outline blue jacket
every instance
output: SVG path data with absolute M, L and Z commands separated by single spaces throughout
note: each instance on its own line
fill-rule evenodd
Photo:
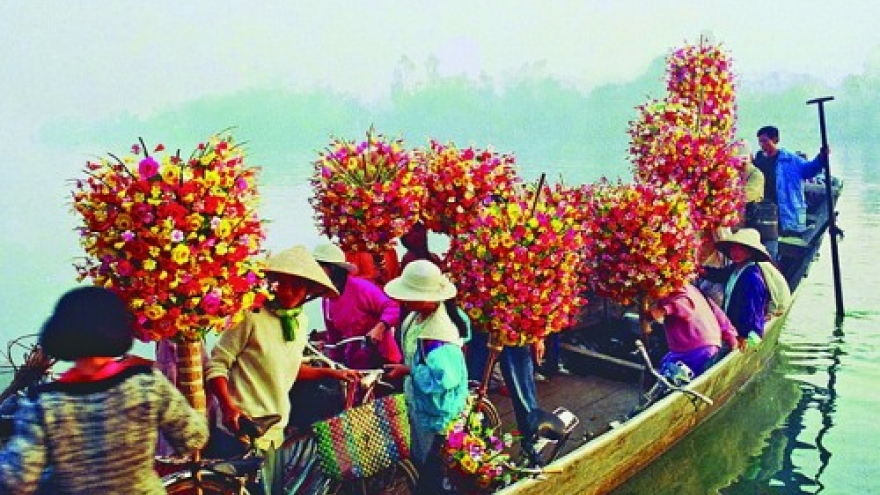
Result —
M 799 220 L 799 211 L 806 211 L 806 202 L 804 194 L 803 181 L 817 175 L 823 169 L 824 161 L 819 155 L 811 161 L 805 160 L 797 155 L 779 147 L 776 167 L 776 186 L 778 207 L 779 227 L 781 231 L 787 230 L 800 232 L 806 229 L 806 225 Z

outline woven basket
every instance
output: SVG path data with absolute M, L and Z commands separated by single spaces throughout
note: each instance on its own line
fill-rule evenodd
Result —
M 314 423 L 313 428 L 318 445 L 318 451 L 322 470 L 326 476 L 336 480 L 358 479 L 372 476 L 402 460 L 409 458 L 410 454 L 411 438 L 410 425 L 403 393 L 379 398 L 367 404 L 346 410 L 334 417 Z

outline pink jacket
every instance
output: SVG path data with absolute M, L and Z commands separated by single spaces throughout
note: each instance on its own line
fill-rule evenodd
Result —
M 670 351 L 679 352 L 686 352 L 709 345 L 721 347 L 722 340 L 735 349 L 737 342 L 737 332 L 723 311 L 713 302 L 709 300 L 693 285 L 688 284 L 683 288 L 675 291 L 658 302 L 663 309 L 665 313 L 664 324 L 667 342 Z

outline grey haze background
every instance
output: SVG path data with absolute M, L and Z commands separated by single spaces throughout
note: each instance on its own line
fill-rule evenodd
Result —
M 432 138 L 515 153 L 527 179 L 546 171 L 550 179 L 584 183 L 604 176 L 629 178 L 626 128 L 636 105 L 663 94 L 664 59 L 669 50 L 706 34 L 724 43 L 733 55 L 739 84 L 739 134 L 754 145 L 754 130 L 769 122 L 781 126 L 783 146 L 814 153 L 819 145 L 816 111 L 803 102 L 830 93 L 838 99 L 827 107 L 834 168 L 845 169 L 848 163 L 870 163 L 879 150 L 875 134 L 880 116 L 880 40 L 875 33 L 880 4 L 866 0 L 697 2 L 685 1 L 503 1 L 242 2 L 28 1 L 4 0 L 0 24 L 0 189 L 0 275 L 3 279 L 0 340 L 37 330 L 57 296 L 75 283 L 71 261 L 81 253 L 72 229 L 77 220 L 69 209 L 69 179 L 78 177 L 86 159 L 109 151 L 123 153 L 139 138 L 186 151 L 211 133 L 232 126 L 249 147 L 251 162 L 263 167 L 264 216 L 269 219 L 267 247 L 275 250 L 296 241 L 312 245 L 317 238 L 306 201 L 311 162 L 332 135 L 357 139 L 371 126 L 417 147 Z M 876 170 L 860 171 L 876 181 Z

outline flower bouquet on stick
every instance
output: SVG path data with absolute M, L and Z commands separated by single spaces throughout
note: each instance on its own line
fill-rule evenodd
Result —
M 422 219 L 428 229 L 452 236 L 467 231 L 478 207 L 493 197 L 507 197 L 519 180 L 514 168 L 515 160 L 513 155 L 499 154 L 490 149 L 481 150 L 473 148 L 459 149 L 452 143 L 443 144 L 432 140 L 428 149 L 419 151 L 418 156 L 426 171 L 425 180 L 427 191 L 421 213 Z
M 543 184 L 543 176 L 538 188 L 520 187 L 512 195 L 490 203 L 477 210 L 469 231 L 459 234 L 452 239 L 447 260 L 451 276 L 459 289 L 460 298 L 475 326 L 488 332 L 492 343 L 499 346 L 522 346 L 538 341 L 571 325 L 585 301 L 582 294 L 588 271 L 582 255 L 584 246 L 592 242 L 579 222 L 578 205 L 565 200 L 567 196 Z
M 700 116 L 700 125 L 710 128 L 714 134 L 719 135 L 726 141 L 731 141 L 735 134 L 735 78 L 732 68 L 733 62 L 728 52 L 719 44 L 712 43 L 701 35 L 698 45 L 687 44 L 674 50 L 667 58 L 667 91 L 670 97 L 683 101 Z
M 744 204 L 744 190 L 742 186 L 742 175 L 745 165 L 744 158 L 736 156 L 735 127 L 735 90 L 730 58 L 720 45 L 714 45 L 701 38 L 699 45 L 687 45 L 674 51 L 667 59 L 667 97 L 637 107 L 638 118 L 630 124 L 630 158 L 634 166 L 634 174 L 637 181 L 662 186 L 666 184 L 678 184 L 691 201 L 693 218 L 696 228 L 703 232 L 740 223 Z
M 406 233 L 418 219 L 425 192 L 423 170 L 412 160 L 401 139 L 389 139 L 371 129 L 366 134 L 366 139 L 359 142 L 333 138 L 328 148 L 319 154 L 311 180 L 313 195 L 310 199 L 318 229 L 330 239 L 336 238 L 340 246 L 346 252 L 366 251 L 377 254 L 391 246 L 394 240 Z
M 200 143 L 187 160 L 167 153 L 162 145 L 156 146 L 151 153 L 142 142 L 133 146 L 130 155 L 119 157 L 112 155 L 87 163 L 83 178 L 76 180 L 73 192 L 73 208 L 80 216 L 82 222 L 78 229 L 85 257 L 75 265 L 80 279 L 90 278 L 94 284 L 112 289 L 128 302 L 136 317 L 135 327 L 140 340 L 176 339 L 178 346 L 179 386 L 195 408 L 205 411 L 205 398 L 201 372 L 200 342 L 206 332 L 224 330 L 240 321 L 243 311 L 262 304 L 268 293 L 261 283 L 261 262 L 254 257 L 260 253 L 264 234 L 257 212 L 256 169 L 245 164 L 243 150 L 227 131 Z
M 681 192 L 671 187 L 659 188 L 649 184 L 614 184 L 604 181 L 596 185 L 585 207 L 589 220 L 585 225 L 585 236 L 593 240 L 584 249 L 587 268 L 590 273 L 590 288 L 598 294 L 626 306 L 636 302 L 643 303 L 661 298 L 695 278 L 697 269 L 696 258 L 698 243 L 691 220 L 689 202 Z

